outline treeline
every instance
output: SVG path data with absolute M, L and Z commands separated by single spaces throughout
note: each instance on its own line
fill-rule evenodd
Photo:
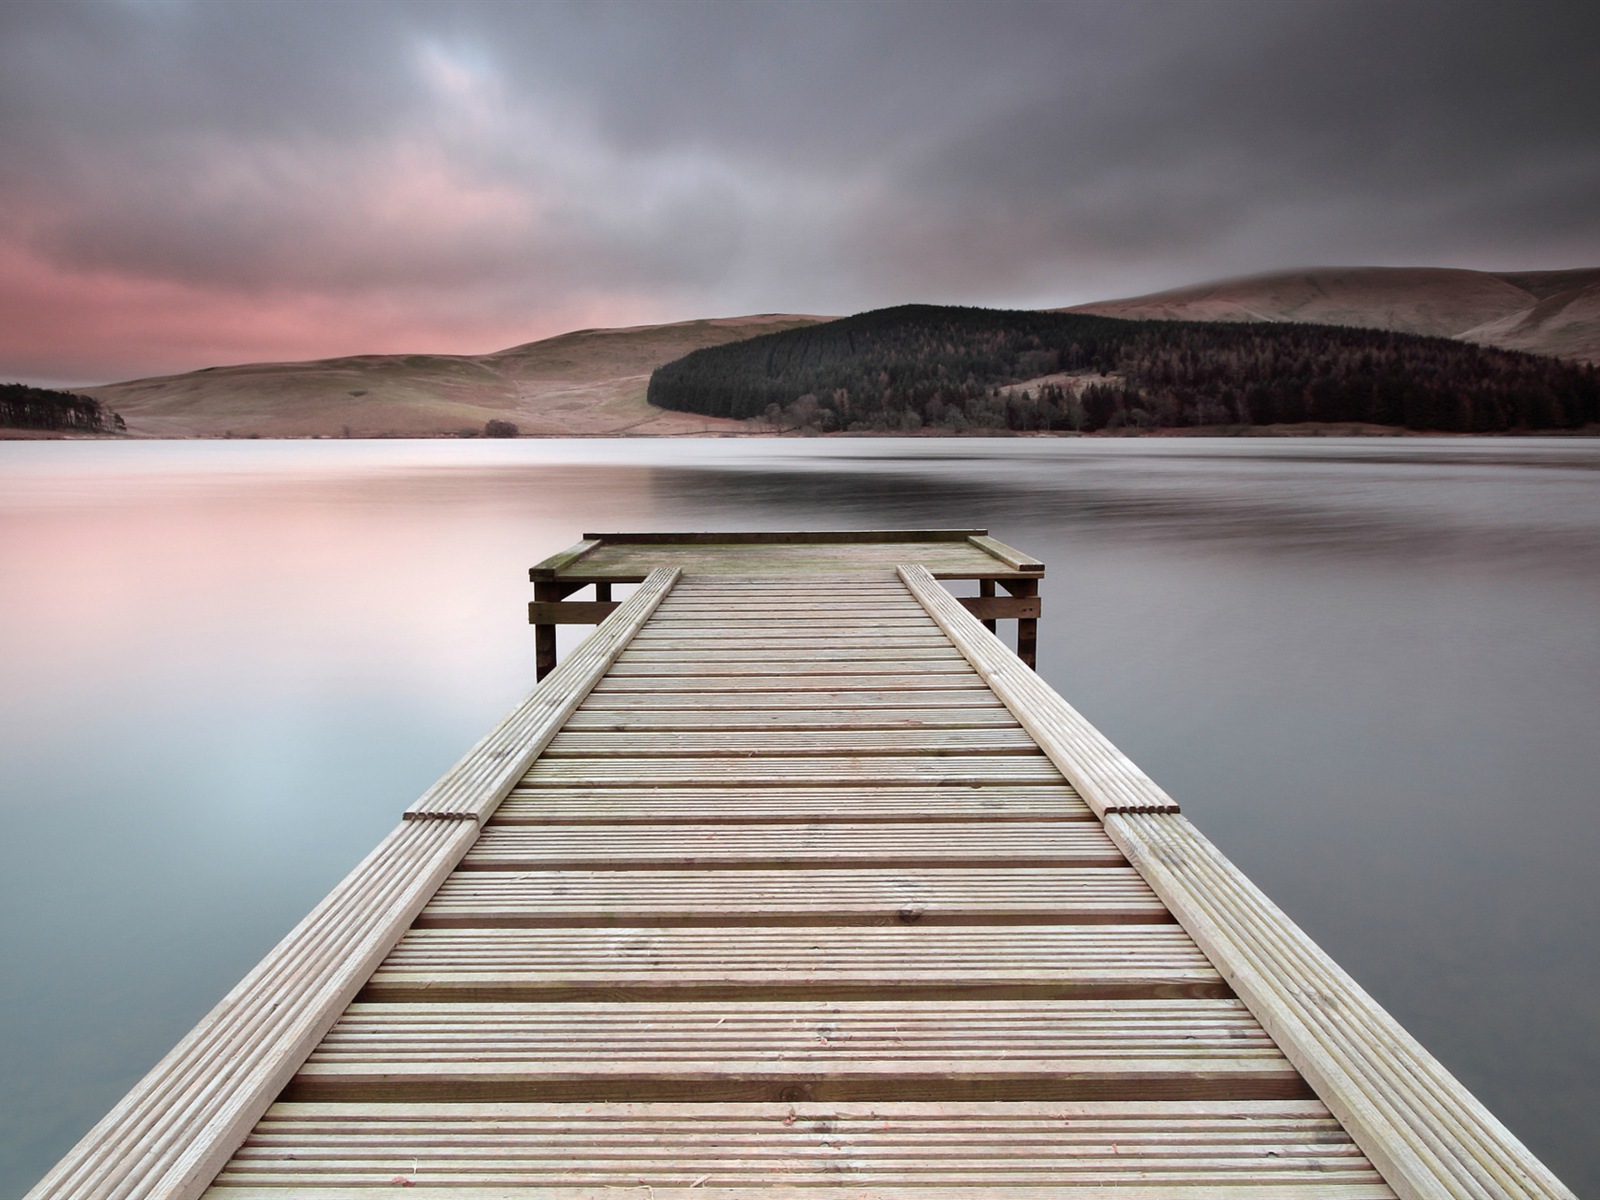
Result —
M 0 426 L 86 432 L 122 432 L 127 429 L 122 416 L 104 409 L 100 402 L 88 396 L 13 383 L 0 385 Z
M 821 430 L 913 432 L 917 429 L 1051 431 L 1320 422 L 1367 422 L 1433 431 L 1487 432 L 1577 428 L 1600 421 L 1600 371 L 1561 360 L 1394 332 L 1320 325 L 1134 321 L 1075 314 L 905 305 L 696 351 L 654 371 L 648 400 L 663 408 Z

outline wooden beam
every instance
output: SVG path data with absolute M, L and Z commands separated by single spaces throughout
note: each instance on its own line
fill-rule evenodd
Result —
M 587 533 L 583 535 L 587 542 L 621 545 L 786 544 L 853 544 L 883 542 L 966 541 L 987 534 L 983 529 L 946 529 L 912 530 L 895 530 L 796 531 L 790 532 L 756 531 L 670 533 L 653 532 L 635 533 Z
M 559 571 L 570 567 L 594 550 L 601 544 L 599 540 L 586 536 L 585 540 L 581 541 L 568 549 L 547 558 L 530 569 L 530 581 L 553 580 Z
M 979 532 L 968 536 L 969 543 L 1012 569 L 1029 573 L 1043 574 L 1046 566 L 1043 562 Z
M 533 624 L 598 624 L 621 606 L 617 601 L 536 601 L 529 603 L 529 622 Z
M 981 596 L 957 598 L 965 609 L 987 624 L 997 619 L 1038 618 L 1041 614 L 1041 600 L 1035 596 L 1030 598 Z
M 1176 812 L 1177 804 L 1140 769 L 962 607 L 921 565 L 899 566 L 898 575 L 1004 704 L 1008 707 L 1100 818 L 1111 812 Z

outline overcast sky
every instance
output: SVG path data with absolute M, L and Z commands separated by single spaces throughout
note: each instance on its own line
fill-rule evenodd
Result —
M 390 351 L 482 352 L 572 329 L 771 311 L 845 313 L 911 300 L 1036 307 L 1110 298 L 1214 278 L 1303 265 L 1440 265 L 1503 269 L 1600 266 L 1600 5 L 1590 0 L 1131 0 L 1046 3 L 814 0 L 799 2 L 366 3 L 360 0 L 0 0 L 0 378 L 83 384 L 223 363 Z

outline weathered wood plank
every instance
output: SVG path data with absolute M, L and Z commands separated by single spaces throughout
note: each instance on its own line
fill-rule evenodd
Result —
M 814 727 L 801 730 L 682 731 L 562 732 L 554 738 L 544 752 L 546 758 L 582 757 L 587 758 L 701 757 L 762 755 L 776 757 L 831 756 L 842 754 L 869 755 L 908 755 L 1039 754 L 1038 746 L 1021 729 L 913 728 L 882 730 L 827 730 Z
M 645 690 L 607 688 L 603 680 L 588 695 L 580 711 L 597 712 L 687 711 L 692 712 L 792 712 L 904 708 L 937 709 L 948 711 L 982 709 L 1003 712 L 1009 720 L 1016 720 L 987 686 L 944 684 L 928 689 L 875 690 L 871 689 L 786 691 L 779 688 L 764 690 L 745 688 L 725 693 L 698 688 L 692 691 L 677 692 L 656 686 Z
M 1043 562 L 992 538 L 982 534 L 973 534 L 967 539 L 969 543 L 1008 567 L 1031 574 L 1043 574 L 1046 566 Z
M 1226 985 L 1182 930 L 1159 924 L 1009 926 L 1001 939 L 984 927 L 928 926 L 787 927 L 429 928 L 411 930 L 372 976 L 362 996 L 368 1000 L 667 998 L 837 998 L 903 996 L 1026 998 L 1161 998 L 1226 996 Z
M 521 787 L 514 789 L 494 814 L 494 824 L 642 823 L 655 824 L 718 822 L 726 824 L 808 821 L 897 822 L 943 821 L 1092 820 L 1094 815 L 1070 787 L 1061 782 L 1041 785 L 1000 785 L 947 788 L 912 785 L 868 787 L 842 786 L 763 788 L 671 787 L 559 788 Z
M 831 647 L 800 651 L 787 647 L 730 646 L 716 642 L 694 647 L 651 646 L 630 648 L 619 661 L 620 668 L 652 667 L 663 673 L 725 673 L 729 670 L 775 670 L 820 673 L 836 668 L 836 664 L 915 664 L 917 668 L 962 672 L 971 670 L 965 659 L 948 644 L 941 646 L 912 646 L 892 645 Z
M 1112 812 L 1177 811 L 1177 804 L 1130 760 L 988 631 L 921 567 L 902 566 L 900 577 L 990 686 L 1068 778 L 1100 817 Z
M 1241 1004 L 1223 1000 L 1181 1001 L 869 1002 L 558 1004 L 354 1004 L 288 1086 L 286 1101 L 328 1101 L 733 1100 L 776 1100 L 799 1084 L 812 1100 L 886 1100 L 1194 1099 L 1234 1097 L 1245 1100 L 1311 1098 L 1305 1083 Z
M 510 713 L 404 813 L 407 820 L 450 819 L 483 821 L 521 776 L 620 653 L 680 577 L 676 570 L 663 570 L 653 575 L 566 660 L 546 676 L 521 704 Z
M 598 624 L 620 607 L 620 603 L 613 601 L 534 601 L 529 603 L 529 624 Z
M 406 822 L 392 833 L 306 917 L 28 1193 L 28 1200 L 76 1200 L 104 1196 L 162 1197 L 183 1200 L 200 1195 L 476 836 L 474 824 L 453 822 Z
M 590 701 L 573 714 L 563 727 L 563 734 L 609 732 L 667 732 L 854 731 L 858 733 L 947 729 L 1021 730 L 1013 715 L 1002 707 L 943 708 L 939 707 L 849 708 L 824 707 L 794 710 L 774 709 L 656 709 L 633 707 L 599 706 Z
M 1125 860 L 1099 827 L 1092 822 L 998 822 L 994 826 L 927 822 L 910 824 L 824 822 L 796 825 L 554 826 L 489 825 L 461 864 L 464 870 L 514 870 L 535 867 L 582 866 L 621 869 L 639 866 L 708 866 L 777 867 L 807 865 L 867 865 L 883 870 L 932 865 L 1119 866 Z
M 1041 616 L 1041 600 L 1037 597 L 1009 597 L 982 596 L 957 598 L 959 603 L 974 617 L 986 621 L 1002 619 L 1035 619 Z
M 575 545 L 544 560 L 530 569 L 530 581 L 552 581 L 563 571 L 571 568 L 601 544 L 599 539 L 586 537 Z
M 1530 1200 L 1574 1200 L 1572 1193 L 1410 1035 L 1185 819 L 1176 814 L 1130 813 L 1108 816 L 1106 829 L 1234 985 L 1238 993 L 1402 1197 L 1435 1200 L 1465 1196 L 1514 1197 Z
M 537 759 L 523 779 L 525 786 L 575 786 L 588 787 L 656 785 L 671 786 L 718 784 L 723 786 L 800 787 L 823 785 L 888 786 L 907 784 L 948 787 L 1064 782 L 1056 767 L 1042 755 L 950 756 L 921 757 L 816 757 L 778 760 L 707 758 L 667 759 Z
M 1062 868 L 921 867 L 880 870 L 823 868 L 802 869 L 632 870 L 622 879 L 612 870 L 528 869 L 521 864 L 509 871 L 458 871 L 450 877 L 416 920 L 417 927 L 478 926 L 761 924 L 1018 924 L 1167 922 L 1172 919 L 1141 878 L 1128 866 Z
M 682 1200 L 709 1190 L 721 1200 L 796 1200 L 819 1195 L 915 1196 L 921 1200 L 1016 1200 L 1018 1187 L 1039 1200 L 1193 1200 L 1245 1194 L 1280 1200 L 1393 1200 L 1375 1172 L 1316 1101 L 1192 1101 L 1009 1103 L 950 1105 L 912 1102 L 820 1103 L 801 1101 L 770 1104 L 597 1104 L 589 1106 L 513 1103 L 408 1104 L 277 1104 L 220 1181 L 216 1200 L 276 1200 L 284 1191 L 236 1191 L 242 1185 L 392 1186 L 395 1177 L 446 1197 L 451 1187 L 505 1189 L 473 1200 L 509 1200 L 513 1186 L 568 1200 L 596 1200 L 607 1187 L 679 1191 Z

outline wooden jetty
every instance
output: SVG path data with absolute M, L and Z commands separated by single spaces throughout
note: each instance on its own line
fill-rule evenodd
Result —
M 1179 814 L 1175 803 L 1030 670 L 1043 565 L 975 530 L 878 533 L 592 535 L 532 570 L 541 683 L 410 810 L 397 828 L 29 1194 L 31 1200 L 358 1200 L 376 1188 L 413 1187 L 444 1200 L 596 1200 L 629 1191 L 643 1199 L 797 1200 L 797 1196 L 1077 1200 L 1571 1198 L 1568 1190 Z M 600 627 L 558 665 L 554 626 L 572 620 Z M 1017 622 L 1020 658 L 991 633 L 1001 620 Z M 977 580 L 979 595 L 957 600 L 938 579 Z

